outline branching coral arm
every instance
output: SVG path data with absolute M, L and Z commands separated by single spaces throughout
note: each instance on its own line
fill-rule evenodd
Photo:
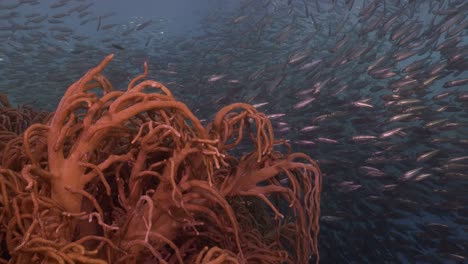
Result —
M 74 94 L 81 92 L 85 89 L 85 85 L 94 78 L 95 75 L 102 71 L 113 58 L 115 54 L 110 54 L 97 66 L 89 71 L 78 81 L 68 88 L 63 97 L 64 99 L 68 98 Z M 63 113 L 66 108 L 69 108 L 66 104 L 66 100 L 61 100 L 56 110 L 56 113 Z M 61 115 L 55 115 L 51 121 L 51 126 L 57 125 L 57 120 L 62 120 Z
M 105 95 L 95 102 L 94 103 L 88 110 L 84 119 L 83 120 L 83 125 L 85 129 L 89 128 L 96 117 L 100 110 L 107 106 L 108 107 L 113 101 L 111 100 L 114 100 L 118 98 L 124 94 L 124 92 L 118 91 L 113 91 Z
M 127 90 L 128 91 L 129 91 L 135 86 L 136 82 L 137 82 L 147 77 L 148 73 L 148 64 L 145 60 L 144 65 L 144 72 L 133 79 L 132 79 L 128 85 Z
M 241 191 L 245 191 L 256 186 L 259 183 L 267 180 L 279 174 L 283 169 L 290 170 L 299 168 L 304 168 L 313 172 L 316 176 L 316 177 L 320 178 L 320 173 L 318 170 L 318 168 L 310 164 L 306 164 L 298 162 L 291 162 L 287 160 L 282 160 L 270 166 L 266 167 L 254 172 L 254 176 L 249 174 L 245 175 L 236 174 L 233 179 L 230 185 L 226 185 L 225 191 L 231 190 L 233 192 Z
M 159 89 L 164 93 L 164 95 L 168 96 L 168 98 L 170 98 L 175 99 L 169 89 L 162 84 L 158 82 L 151 80 L 147 80 L 140 83 L 134 87 L 129 91 L 134 92 L 140 92 L 149 87 Z
M 216 202 L 221 205 L 221 206 L 226 212 L 233 226 L 233 230 L 237 247 L 241 256 L 243 256 L 242 252 L 242 248 L 240 242 L 238 224 L 237 220 L 236 220 L 234 212 L 232 208 L 222 195 L 216 190 L 212 187 L 210 187 L 208 183 L 204 181 L 194 180 L 190 181 L 186 182 L 180 187 L 184 190 L 182 191 L 187 191 L 191 189 L 198 189 L 203 192 L 201 194 L 206 196 L 210 199 Z
M 110 195 L 110 187 L 105 178 L 102 172 L 108 168 L 112 165 L 116 163 L 122 162 L 126 162 L 132 160 L 133 160 L 134 151 L 131 151 L 122 155 L 111 155 L 104 161 L 98 165 L 82 162 L 79 163 L 81 166 L 94 169 L 92 171 L 82 176 L 81 183 L 83 186 L 88 183 L 98 175 L 105 186 L 107 194 Z
M 213 126 L 214 130 L 219 131 L 221 130 L 221 126 L 223 120 L 227 114 L 235 109 L 242 109 L 246 111 L 251 114 L 256 112 L 257 110 L 251 105 L 243 103 L 234 103 L 219 110 L 215 117 L 213 122 Z
M 127 108 L 116 113 L 111 113 L 108 115 L 103 116 L 100 120 L 96 122 L 96 126 L 91 129 L 90 134 L 94 134 L 95 131 L 120 124 L 141 112 L 145 112 L 150 110 L 167 109 L 171 109 L 180 111 L 179 113 L 184 116 L 191 121 L 196 130 L 198 137 L 203 138 L 207 138 L 205 129 L 200 122 L 195 116 L 188 108 L 185 104 L 175 101 L 148 101 L 148 102 L 135 103 L 132 107 Z
M 30 145 L 30 140 L 34 137 L 39 136 L 45 138 L 47 138 L 47 134 L 49 130 L 49 126 L 41 124 L 33 124 L 26 130 L 23 136 L 23 144 L 25 153 L 27 156 L 35 166 L 39 166 L 38 161 L 35 155 L 33 155 Z

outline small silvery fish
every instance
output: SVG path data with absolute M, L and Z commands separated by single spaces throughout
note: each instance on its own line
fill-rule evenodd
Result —
M 213 75 L 208 78 L 208 82 L 215 82 L 222 79 L 227 75 L 224 74 L 220 74 L 222 75 Z
M 417 162 L 422 162 L 426 161 L 430 159 L 436 155 L 441 151 L 439 150 L 432 150 L 434 151 L 430 151 L 425 153 L 421 155 L 417 158 Z
M 149 21 L 146 21 L 138 25 L 135 29 L 137 31 L 138 31 L 142 30 L 148 26 L 152 23 L 152 20 L 147 20 Z

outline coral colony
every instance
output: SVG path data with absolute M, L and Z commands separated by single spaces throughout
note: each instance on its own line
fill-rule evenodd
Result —
M 110 81 L 100 73 L 114 56 L 109 54 L 97 67 L 90 70 L 67 90 L 54 113 L 39 113 L 24 106 L 16 108 L 11 107 L 5 97 L 0 98 L 0 202 L 0 263 L 253 263 L 308 263 L 311 259 L 319 260 L 317 241 L 319 229 L 321 174 L 317 164 L 308 156 L 302 153 L 292 153 L 286 140 L 275 139 L 269 119 L 249 104 L 237 103 L 222 108 L 209 125 L 204 126 L 185 104 L 176 100 L 169 89 L 157 81 L 147 80 L 148 68 L 146 63 L 144 73 L 133 79 L 125 91 L 114 90 Z M 237 154 L 241 145 L 245 155 Z

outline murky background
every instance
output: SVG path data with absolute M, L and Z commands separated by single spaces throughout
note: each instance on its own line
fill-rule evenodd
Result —
M 461 0 L 335 0 L 179 0 L 175 1 L 57 0 L 0 0 L 0 92 L 8 94 L 11 101 L 53 111 L 67 87 L 110 53 L 117 55 L 104 73 L 117 89 L 125 87 L 130 79 L 142 72 L 145 60 L 149 63 L 150 78 L 162 82 L 199 117 L 208 119 L 224 105 L 238 101 L 251 103 L 269 115 L 275 127 L 277 137 L 289 139 L 295 151 L 306 152 L 319 162 L 324 174 L 320 243 L 321 263 L 463 263 L 468 256 L 468 39 L 468 2 Z

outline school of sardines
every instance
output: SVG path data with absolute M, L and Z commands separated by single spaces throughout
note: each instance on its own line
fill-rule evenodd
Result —
M 226 104 L 240 101 L 249 103 L 266 113 L 273 123 L 277 138 L 287 139 L 296 151 L 303 151 L 317 160 L 324 174 L 319 252 L 323 263 L 467 263 L 468 252 L 468 0 L 239 0 L 236 9 L 213 10 L 188 34 L 163 34 L 169 20 L 156 17 L 121 17 L 112 12 L 94 12 L 95 0 L 1 0 L 0 8 L 0 92 L 7 93 L 12 101 L 52 111 L 67 87 L 110 52 L 117 55 L 106 74 L 118 89 L 126 86 L 129 79 L 142 72 L 144 60 L 149 63 L 150 77 L 164 83 L 198 115 L 210 120 L 212 114 Z

